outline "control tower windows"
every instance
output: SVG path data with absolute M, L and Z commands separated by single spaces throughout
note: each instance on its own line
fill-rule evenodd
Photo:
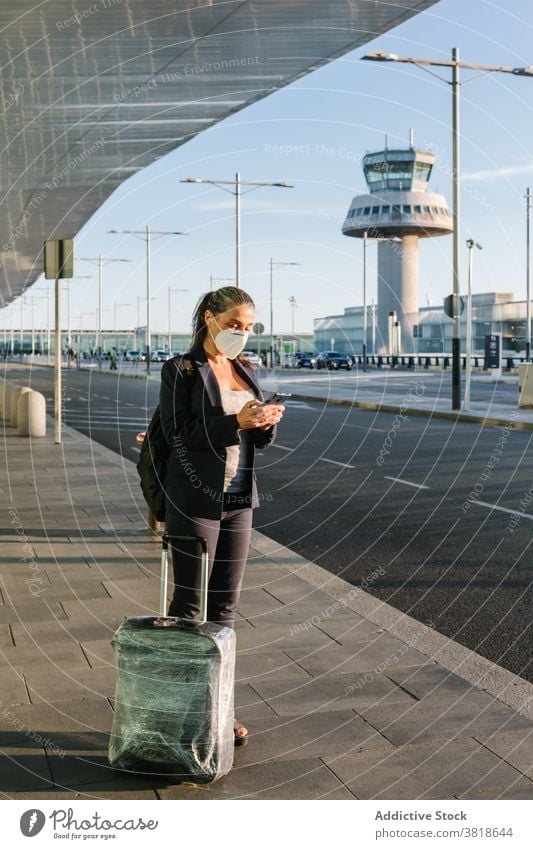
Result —
M 416 205 L 413 207 L 414 213 L 420 214 L 422 212 L 422 208 L 420 205 Z
M 380 208 L 379 206 L 376 206 L 372 207 L 372 214 L 375 215 L 379 214 L 380 210 Z
M 371 208 L 369 207 L 365 207 L 363 211 L 363 215 L 369 215 L 370 213 Z
M 382 207 L 382 214 L 386 215 L 390 215 L 390 211 L 391 209 L 390 205 L 387 205 Z
M 409 205 L 403 205 L 402 209 L 404 214 L 410 214 L 411 212 L 411 206 Z

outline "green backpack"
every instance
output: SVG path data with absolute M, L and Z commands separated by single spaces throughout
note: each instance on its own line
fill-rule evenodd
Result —
M 153 515 L 158 522 L 165 522 L 165 486 L 168 462 L 172 448 L 166 440 L 161 426 L 160 409 L 158 404 L 153 414 L 144 438 L 137 467 L 140 479 L 140 484 L 144 498 Z M 187 363 L 184 373 L 191 379 L 195 378 L 196 370 L 190 358 L 182 357 Z

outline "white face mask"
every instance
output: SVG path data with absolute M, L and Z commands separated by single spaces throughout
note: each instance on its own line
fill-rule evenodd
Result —
M 250 333 L 233 329 L 220 329 L 216 335 L 211 334 L 214 342 L 218 350 L 230 359 L 236 358 L 245 347 Z M 215 318 L 214 320 L 218 327 L 219 325 Z

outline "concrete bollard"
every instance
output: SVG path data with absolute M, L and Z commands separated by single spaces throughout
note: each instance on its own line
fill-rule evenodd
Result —
M 15 385 L 4 380 L 0 381 L 0 418 L 9 421 L 11 414 L 11 394 L 16 387 Z
M 46 401 L 44 396 L 40 393 L 31 389 L 29 392 L 25 392 L 20 395 L 17 404 L 17 433 L 19 436 L 42 437 L 46 436 Z
M 16 387 L 11 393 L 10 400 L 10 425 L 13 427 L 17 427 L 17 407 L 19 398 L 24 394 L 33 391 L 29 388 L 31 387 L 24 386 L 20 387 Z

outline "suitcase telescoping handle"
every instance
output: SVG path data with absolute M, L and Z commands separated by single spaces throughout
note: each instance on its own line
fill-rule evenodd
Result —
M 196 624 L 204 624 L 207 620 L 208 569 L 208 551 L 207 542 L 205 538 L 197 536 L 177 535 L 171 534 L 164 534 L 162 538 L 161 571 L 160 604 L 160 617 L 166 617 L 167 597 L 168 561 L 168 553 L 169 541 L 184 542 L 188 542 L 195 541 L 200 543 L 202 549 L 200 565 L 200 614 Z

